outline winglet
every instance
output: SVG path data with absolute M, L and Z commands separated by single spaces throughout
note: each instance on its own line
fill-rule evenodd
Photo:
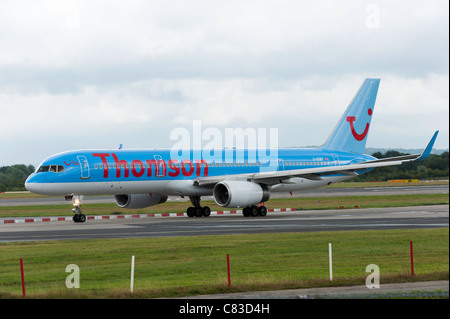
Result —
M 420 156 L 420 157 L 417 158 L 417 160 L 421 160 L 427 158 L 430 154 L 433 147 L 436 139 L 439 132 L 440 131 L 436 131 L 425 149 Z

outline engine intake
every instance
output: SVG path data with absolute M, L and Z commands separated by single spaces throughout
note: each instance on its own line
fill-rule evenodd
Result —
M 270 193 L 267 187 L 253 182 L 241 181 L 224 181 L 215 185 L 213 192 L 214 199 L 217 204 L 223 207 L 237 207 L 237 208 L 255 205 L 268 200 L 270 197 Z
M 117 205 L 122 208 L 133 209 L 139 209 L 148 207 L 156 205 L 163 203 L 167 201 L 168 195 L 148 193 L 150 194 L 133 194 L 115 195 L 114 198 Z

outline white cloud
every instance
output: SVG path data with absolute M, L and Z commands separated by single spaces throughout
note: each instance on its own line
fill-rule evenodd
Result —
M 448 1 L 287 1 L 131 1 L 126 2 L 73 0 L 65 1 L 49 1 L 0 2 L 0 147 L 17 150 L 8 155 L 9 162 L 26 161 L 14 145 L 22 142 L 25 148 L 41 157 L 71 148 L 108 146 L 123 142 L 134 147 L 170 146 L 169 131 L 178 125 L 190 128 L 194 119 L 201 119 L 203 127 L 278 127 L 281 146 L 321 144 L 325 140 L 365 77 L 381 77 L 381 81 L 375 115 L 368 144 L 377 147 L 422 147 L 436 128 L 442 131 L 435 145 L 442 148 L 448 148 Z M 379 8 L 379 28 L 367 27 L 368 4 Z M 44 150 L 40 142 L 55 136 L 59 138 Z
M 321 65 L 334 70 L 360 68 L 369 61 L 379 67 L 392 67 L 388 60 L 423 58 L 417 67 L 428 65 L 435 67 L 434 62 L 442 61 L 442 56 L 436 49 L 445 47 L 445 43 L 440 43 L 448 34 L 448 15 L 448 2 L 442 0 L 432 1 L 411 1 L 405 2 L 377 1 L 376 5 L 380 8 L 380 29 L 371 29 L 366 26 L 368 2 L 360 1 L 213 1 L 129 1 L 125 4 L 109 1 L 90 1 L 74 0 L 62 1 L 30 1 L 25 5 L 12 2 L 0 4 L 0 38 L 4 48 L 0 54 L 0 67 L 13 65 L 37 67 L 89 69 L 124 65 L 130 67 L 140 62 L 154 66 L 153 62 L 164 63 L 166 67 L 175 60 L 193 73 L 201 71 L 190 68 L 205 66 L 213 70 L 201 70 L 205 72 L 225 72 L 218 61 L 237 64 L 244 72 L 286 72 L 290 64 L 305 72 L 319 72 Z M 233 74 L 240 72 L 234 69 Z
M 364 79 L 364 75 L 347 75 L 340 77 L 317 77 L 283 80 L 256 78 L 216 80 L 199 80 L 195 79 L 173 80 L 156 79 L 117 87 L 105 88 L 86 87 L 76 94 L 62 94 L 54 95 L 44 92 L 24 96 L 20 94 L 0 94 L 0 105 L 2 105 L 1 132 L 10 136 L 27 135 L 30 131 L 34 134 L 48 135 L 72 127 L 75 135 L 84 136 L 85 130 L 99 135 L 103 132 L 109 132 L 110 127 L 129 127 L 142 124 L 148 125 L 150 129 L 184 126 L 190 127 L 194 119 L 201 119 L 204 125 L 223 127 L 266 127 L 288 125 L 298 125 L 299 129 L 320 126 L 329 133 L 349 103 Z M 445 106 L 448 101 L 448 75 L 431 75 L 426 78 L 415 79 L 386 74 L 382 76 L 376 108 L 376 123 L 373 127 L 374 132 L 377 126 L 408 135 L 418 132 L 407 127 L 420 125 L 448 131 L 448 117 L 442 114 L 449 111 Z M 421 122 L 423 114 L 434 120 Z M 312 136 L 308 136 L 312 143 L 320 143 Z M 307 138 L 302 141 L 308 143 Z

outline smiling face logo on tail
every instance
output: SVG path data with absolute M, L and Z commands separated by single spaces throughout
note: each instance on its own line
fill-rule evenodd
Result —
M 352 100 L 333 131 L 325 143 L 320 147 L 327 150 L 339 151 L 360 154 L 364 153 L 373 114 L 380 80 L 376 79 L 368 78 L 364 82 Z
M 360 134 L 357 133 L 354 127 L 354 122 L 356 121 L 356 117 L 354 116 L 347 116 L 346 119 L 346 121 L 350 123 L 350 127 L 353 137 L 358 141 L 362 141 L 366 136 L 368 132 L 370 123 L 366 123 L 366 125 L 364 131 Z M 372 114 L 372 110 L 370 107 L 368 110 L 368 115 L 371 116 Z

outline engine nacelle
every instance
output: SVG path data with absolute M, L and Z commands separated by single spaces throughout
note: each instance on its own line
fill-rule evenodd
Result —
M 253 182 L 241 181 L 224 181 L 216 184 L 213 190 L 213 195 L 216 203 L 223 207 L 245 207 L 255 205 L 268 200 L 270 197 L 270 191 L 265 187 Z
M 148 193 L 150 194 L 133 194 L 115 195 L 114 198 L 117 205 L 122 208 L 133 209 L 139 209 L 163 203 L 167 201 L 168 195 Z

